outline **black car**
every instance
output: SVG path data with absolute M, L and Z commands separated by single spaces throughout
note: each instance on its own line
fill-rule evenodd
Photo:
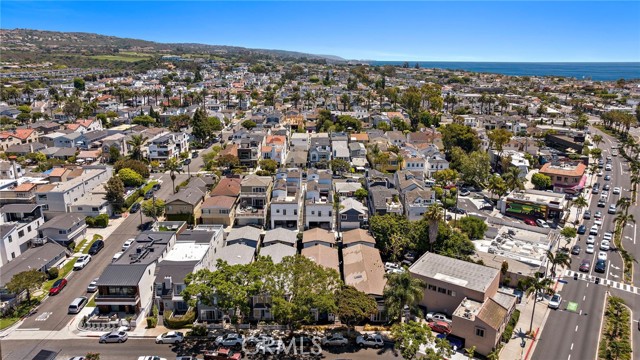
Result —
M 575 245 L 572 247 L 571 254 L 575 255 L 579 255 L 581 251 L 581 247 L 579 245 Z
M 161 184 L 159 183 L 157 183 L 153 185 L 152 189 L 153 191 L 157 191 L 160 190 L 161 186 Z
M 91 246 L 89 250 L 88 249 L 88 254 L 93 255 L 97 254 L 99 251 L 103 249 L 104 245 L 104 241 L 102 240 L 96 240 Z
M 133 204 L 130 209 L 130 213 L 135 213 L 140 210 L 141 206 L 140 203 L 137 202 Z
M 598 260 L 595 265 L 594 270 L 595 272 L 604 273 L 606 270 L 606 260 Z
M 577 230 L 577 234 L 580 234 L 581 235 L 586 233 L 586 226 L 584 225 L 580 225 Z
M 192 158 L 197 158 L 199 155 L 200 154 L 196 151 L 195 150 L 192 154 Z
M 183 163 L 185 165 L 189 165 L 191 163 L 191 159 L 188 158 L 184 160 Z
M 150 199 L 152 198 L 154 194 L 152 189 L 150 190 L 149 190 L 145 193 L 144 198 L 146 200 Z

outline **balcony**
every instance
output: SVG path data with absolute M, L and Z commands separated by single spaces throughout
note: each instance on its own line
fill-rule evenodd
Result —
M 265 210 L 263 209 L 259 209 L 251 207 L 246 207 L 248 208 L 237 208 L 236 211 L 236 217 L 258 217 L 263 218 L 265 214 Z
M 267 192 L 244 192 L 244 191 L 240 193 L 239 197 L 242 198 L 247 197 L 251 197 L 256 198 L 254 197 L 266 198 L 267 196 Z
M 140 299 L 138 294 L 132 295 L 105 295 L 97 294 L 95 298 L 96 305 L 136 305 Z

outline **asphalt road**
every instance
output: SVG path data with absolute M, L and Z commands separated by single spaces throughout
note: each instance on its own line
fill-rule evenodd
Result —
M 90 352 L 99 352 L 101 360 L 134 360 L 143 355 L 153 355 L 160 356 L 169 360 L 175 359 L 176 355 L 192 355 L 201 353 L 207 347 L 201 343 L 196 343 L 180 345 L 165 345 L 155 344 L 152 339 L 131 339 L 121 344 L 99 344 L 97 339 L 84 339 L 82 340 L 58 340 L 42 341 L 34 346 L 33 341 L 19 340 L 0 341 L 0 349 L 3 360 L 27 360 L 32 358 L 39 350 L 44 349 L 55 351 L 59 351 L 58 359 L 68 359 L 74 356 L 82 356 Z M 321 356 L 322 359 L 362 360 L 375 358 L 380 359 L 402 359 L 398 352 L 389 346 L 379 350 L 371 349 L 359 349 L 352 347 L 340 350 L 326 349 Z
M 604 232 L 613 232 L 615 215 L 607 213 L 608 205 L 616 203 L 621 196 L 631 196 L 628 165 L 622 156 L 612 156 L 612 171 L 603 171 L 604 175 L 611 175 L 611 181 L 604 181 L 604 177 L 597 177 L 595 181 L 600 183 L 600 190 L 606 183 L 610 184 L 609 196 L 605 207 L 596 207 L 601 194 L 593 194 L 589 207 L 593 218 L 583 221 L 587 229 L 587 234 L 579 236 L 578 244 L 583 248 L 580 254 L 572 256 L 571 270 L 577 272 L 582 259 L 590 259 L 591 267 L 587 274 L 592 277 L 592 281 L 574 280 L 570 278 L 564 278 L 567 282 L 560 293 L 563 298 L 561 310 L 555 311 L 549 316 L 532 359 L 592 359 L 596 356 L 600 333 L 600 325 L 603 312 L 605 292 L 621 297 L 631 309 L 633 321 L 632 325 L 633 349 L 635 354 L 640 353 L 640 333 L 638 329 L 638 321 L 640 317 L 640 295 L 602 285 L 597 285 L 593 282 L 594 277 L 619 282 L 623 282 L 622 265 L 622 258 L 615 248 L 607 252 L 607 268 L 604 274 L 594 272 L 594 267 Z M 640 259 L 640 249 L 638 228 L 634 225 L 626 227 L 623 233 L 623 245 L 636 259 Z M 595 222 L 593 215 L 597 211 L 601 211 L 603 215 L 601 228 L 596 238 L 594 254 L 586 254 L 586 241 L 589 229 Z M 603 150 L 603 159 L 611 155 L 612 145 L 616 144 L 615 139 L 593 128 L 592 132 L 601 134 L 605 140 L 598 146 Z M 636 219 L 640 219 L 640 206 L 635 205 L 629 209 Z M 577 313 L 565 310 L 568 302 L 578 303 Z M 640 286 L 640 279 L 636 268 L 633 285 Z M 614 187 L 621 187 L 622 191 L 620 195 L 615 195 L 611 192 Z

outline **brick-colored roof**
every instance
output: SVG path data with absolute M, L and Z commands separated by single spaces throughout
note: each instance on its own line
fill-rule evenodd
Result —
M 50 176 L 55 177 L 59 177 L 63 175 L 67 170 L 66 168 L 58 167 L 53 169 L 52 170 L 49 175 Z
M 286 138 L 285 136 L 277 135 L 268 135 L 266 139 L 266 143 L 269 144 L 280 145 L 284 145 L 286 142 Z
M 546 163 L 540 170 L 540 173 L 556 176 L 582 176 L 586 169 L 586 165 L 583 163 L 579 163 L 575 166 L 571 165 L 564 167 L 559 166 L 555 166 L 550 163 Z
M 365 142 L 369 140 L 369 138 L 368 134 L 364 133 L 354 133 L 350 135 L 350 139 L 353 141 L 363 141 Z
M 15 191 L 21 192 L 25 191 L 29 191 L 33 190 L 36 186 L 36 184 L 30 183 L 25 182 L 17 186 L 12 190 Z
M 16 130 L 8 131 L 4 131 L 0 132 L 0 136 L 4 138 L 13 137 L 23 140 L 25 140 L 29 138 L 35 131 L 34 129 L 14 129 Z
M 67 124 L 66 127 L 67 129 L 75 131 L 76 130 L 82 125 L 79 124 Z
M 484 303 L 477 316 L 481 320 L 494 329 L 498 330 L 504 321 L 507 314 L 507 310 L 492 299 L 488 298 Z
M 241 178 L 222 178 L 219 182 L 217 186 L 211 191 L 210 196 L 229 196 L 236 197 L 240 194 L 241 188 Z
M 210 197 L 205 200 L 202 206 L 203 209 L 207 208 L 211 208 L 215 207 L 216 208 L 231 209 L 236 200 L 236 197 L 226 196 L 213 196 L 215 197 Z
M 344 278 L 345 284 L 353 286 L 357 289 L 367 294 L 372 295 L 381 296 L 386 285 L 385 270 L 378 250 L 371 246 L 359 244 L 342 250 L 344 266 Z
M 365 230 L 357 228 L 359 229 L 355 229 L 349 230 L 343 233 L 343 244 L 348 244 L 356 242 L 364 242 L 368 243 L 375 244 L 375 239 Z

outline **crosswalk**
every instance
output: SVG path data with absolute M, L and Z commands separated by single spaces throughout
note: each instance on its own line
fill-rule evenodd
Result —
M 564 276 L 572 278 L 576 273 L 579 280 L 594 282 L 596 278 L 600 278 L 600 285 L 606 286 L 635 294 L 640 294 L 640 288 L 631 285 L 594 276 L 581 272 L 577 272 L 570 270 L 566 270 Z

